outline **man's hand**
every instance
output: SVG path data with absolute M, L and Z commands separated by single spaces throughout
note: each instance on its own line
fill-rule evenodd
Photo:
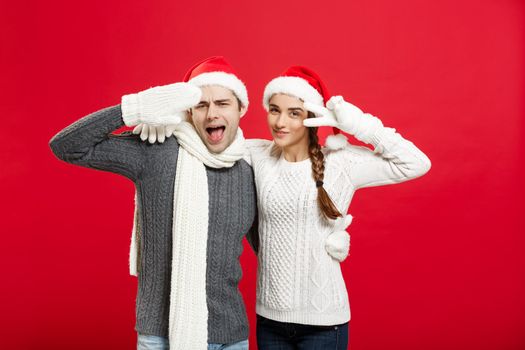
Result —
M 325 243 L 325 249 L 330 256 L 340 262 L 344 261 L 349 254 L 350 244 L 350 236 L 345 229 L 351 224 L 353 216 L 349 214 L 344 217 L 337 219 L 335 224 L 334 231 L 327 236 Z
M 121 104 L 123 119 L 127 126 L 135 126 L 142 123 L 152 126 L 162 126 L 176 124 L 185 119 L 186 111 L 199 103 L 202 94 L 201 89 L 191 84 L 185 83 L 176 83 L 169 85 L 154 87 L 138 93 L 123 96 Z

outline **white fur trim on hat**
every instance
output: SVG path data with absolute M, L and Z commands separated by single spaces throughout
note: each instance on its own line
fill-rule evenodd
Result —
M 239 99 L 243 106 L 247 108 L 249 103 L 247 91 L 245 84 L 238 78 L 234 75 L 229 73 L 216 71 L 218 72 L 213 72 L 203 73 L 189 80 L 188 82 L 199 87 L 209 85 L 218 85 L 232 90 Z
M 269 108 L 269 100 L 274 94 L 281 93 L 292 95 L 306 102 L 310 102 L 322 106 L 324 106 L 322 95 L 304 79 L 298 77 L 288 76 L 283 76 L 272 79 L 265 87 L 263 98 L 263 106 L 268 112 Z
M 347 144 L 347 139 L 345 135 L 341 134 L 336 134 L 338 135 L 331 135 L 327 137 L 325 143 L 325 147 L 332 150 L 338 150 L 344 148 Z

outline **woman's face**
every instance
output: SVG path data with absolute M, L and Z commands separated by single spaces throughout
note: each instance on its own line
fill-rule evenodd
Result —
M 303 120 L 307 118 L 308 114 L 303 105 L 303 102 L 298 98 L 283 94 L 275 94 L 270 98 L 269 103 L 268 122 L 275 144 L 282 148 L 287 148 L 295 146 L 308 148 L 308 130 L 303 124 Z

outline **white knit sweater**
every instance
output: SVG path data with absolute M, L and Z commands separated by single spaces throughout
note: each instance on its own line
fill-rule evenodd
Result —
M 333 222 L 323 219 L 318 208 L 316 186 L 312 176 L 311 163 L 309 159 L 297 162 L 287 162 L 283 156 L 271 156 L 273 143 L 265 140 L 247 140 L 255 176 L 258 200 L 260 245 L 258 255 L 257 299 L 256 313 L 264 317 L 278 321 L 314 325 L 335 325 L 350 321 L 350 310 L 347 292 L 338 261 L 329 256 L 324 247 L 325 238 L 333 231 Z M 346 213 L 354 193 L 359 188 L 397 183 L 421 176 L 430 169 L 430 161 L 419 149 L 390 128 L 382 126 L 371 135 L 375 152 L 365 147 L 353 146 L 345 142 L 336 150 L 323 148 L 325 156 L 324 187 L 341 213 Z

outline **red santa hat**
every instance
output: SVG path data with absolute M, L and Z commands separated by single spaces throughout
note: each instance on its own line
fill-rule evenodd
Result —
M 196 64 L 188 70 L 183 79 L 184 82 L 187 82 L 199 87 L 209 85 L 218 85 L 232 90 L 243 106 L 247 108 L 249 103 L 247 91 L 245 84 L 238 78 L 231 65 L 221 56 L 213 56 L 202 61 Z
M 327 87 L 316 73 L 307 67 L 299 66 L 291 66 L 284 71 L 279 77 L 273 79 L 266 85 L 263 96 L 263 106 L 268 112 L 269 106 L 269 100 L 274 94 L 281 93 L 294 96 L 306 102 L 310 102 L 324 107 L 330 96 Z

